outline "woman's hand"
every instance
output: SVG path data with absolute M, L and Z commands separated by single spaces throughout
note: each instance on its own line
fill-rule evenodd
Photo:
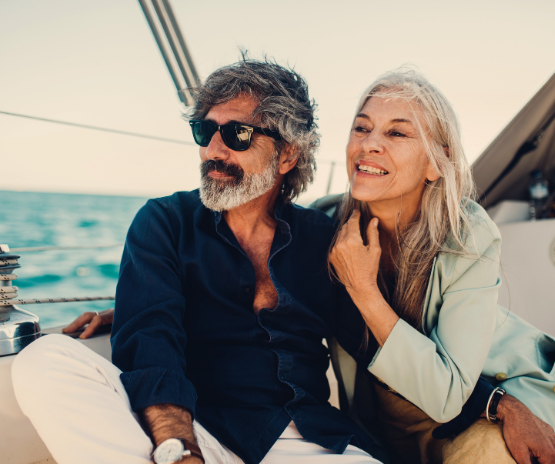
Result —
M 399 318 L 383 297 L 377 285 L 377 279 L 381 254 L 381 249 L 379 240 L 378 219 L 374 218 L 370 221 L 367 231 L 368 245 L 364 245 L 359 226 L 360 212 L 355 210 L 349 220 L 341 230 L 335 245 L 330 255 L 330 261 L 339 279 L 345 286 L 355 304 L 361 313 L 367 325 L 380 345 L 383 346 L 388 337 Z
M 114 308 L 97 313 L 98 312 L 86 312 L 82 314 L 66 327 L 62 329 L 62 333 L 70 333 L 75 332 L 88 324 L 85 328 L 83 332 L 79 337 L 81 339 L 85 339 L 91 336 L 102 326 L 113 322 Z
M 355 210 L 348 221 L 343 226 L 330 256 L 330 261 L 334 268 L 338 278 L 342 282 L 353 299 L 357 296 L 373 296 L 376 292 L 380 294 L 377 283 L 377 279 L 381 254 L 378 226 L 378 218 L 373 218 L 370 222 L 367 229 L 368 245 L 364 245 L 360 232 L 360 212 Z

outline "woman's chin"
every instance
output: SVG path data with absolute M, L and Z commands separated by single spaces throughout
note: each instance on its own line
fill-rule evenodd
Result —
M 352 187 L 351 192 L 353 199 L 363 202 L 370 202 L 379 200 L 381 197 L 380 192 L 377 192 L 372 189 L 363 188 L 359 188 L 358 189 L 356 185 Z

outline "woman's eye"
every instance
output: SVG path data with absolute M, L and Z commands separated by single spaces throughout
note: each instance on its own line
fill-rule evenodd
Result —
M 406 135 L 400 132 L 396 131 L 392 131 L 391 133 L 390 131 L 390 135 L 392 135 L 394 137 L 406 137 Z
M 357 132 L 370 132 L 367 129 L 361 126 L 355 126 L 354 131 Z

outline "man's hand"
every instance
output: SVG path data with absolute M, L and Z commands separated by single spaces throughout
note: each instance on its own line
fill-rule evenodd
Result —
M 193 429 L 193 424 L 190 412 L 179 406 L 171 404 L 161 404 L 148 407 L 141 414 L 154 442 L 154 445 L 157 446 L 167 439 L 174 438 L 184 439 L 192 443 L 197 444 Z M 194 456 L 187 456 L 177 462 L 189 464 L 202 464 L 202 460 Z
M 97 314 L 96 312 L 86 312 L 82 314 L 70 324 L 62 329 L 62 333 L 71 333 L 83 328 L 87 323 L 88 325 L 80 335 L 79 338 L 84 339 L 88 338 L 94 334 L 101 326 L 113 323 L 114 310 L 113 308 L 101 312 Z
M 504 395 L 500 401 L 497 410 L 497 416 L 502 422 L 502 431 L 507 447 L 518 464 L 532 464 L 532 457 L 536 457 L 540 464 L 555 464 L 555 433 L 553 427 L 543 421 L 534 415 L 525 405 L 515 398 L 509 395 Z

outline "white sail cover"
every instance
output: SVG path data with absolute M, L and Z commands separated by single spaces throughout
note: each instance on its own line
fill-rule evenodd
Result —
M 487 208 L 502 200 L 528 200 L 527 188 L 530 172 L 535 169 L 540 169 L 549 181 L 551 190 L 555 189 L 555 121 L 548 125 L 536 149 L 523 156 L 511 171 L 504 174 L 495 187 L 491 188 L 495 182 L 512 161 L 522 145 L 533 138 L 552 117 L 555 113 L 555 75 L 554 74 L 539 91 L 524 107 L 474 163 L 472 167 L 479 197 L 488 192 L 480 203 Z

